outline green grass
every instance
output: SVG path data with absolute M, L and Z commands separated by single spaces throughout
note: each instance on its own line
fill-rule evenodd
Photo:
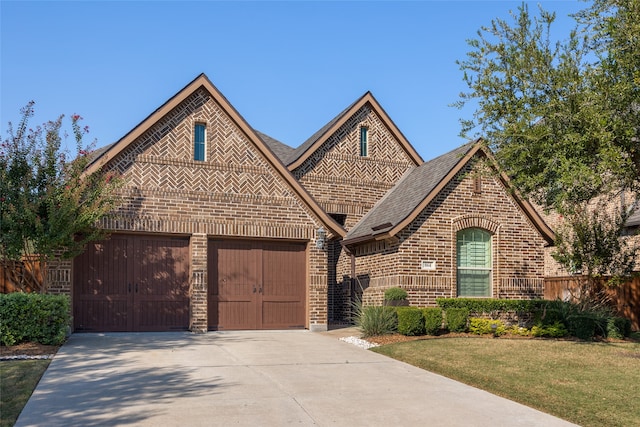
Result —
M 609 343 L 594 343 L 548 340 L 448 338 L 442 339 L 413 341 L 382 346 L 372 350 L 377 352 L 507 398 L 583 426 L 623 426 L 640 425 L 640 343 L 623 342 Z
M 4 427 L 13 426 L 36 386 L 42 375 L 49 365 L 50 360 L 18 360 L 16 361 L 0 361 L 0 427 Z

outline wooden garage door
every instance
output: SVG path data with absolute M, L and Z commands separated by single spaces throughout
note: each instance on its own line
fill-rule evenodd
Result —
M 114 235 L 108 240 L 89 244 L 86 252 L 74 259 L 74 326 L 77 331 L 164 331 L 189 328 L 189 244 L 188 239 L 177 238 L 124 235 Z
M 304 243 L 225 240 L 210 240 L 208 251 L 208 307 L 209 329 L 215 330 L 246 329 L 277 329 L 304 328 L 305 322 L 306 245 Z

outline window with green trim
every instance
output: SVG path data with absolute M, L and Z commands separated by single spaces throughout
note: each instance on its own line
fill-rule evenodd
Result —
M 457 233 L 457 289 L 459 297 L 491 297 L 491 276 L 492 272 L 491 268 L 492 264 L 491 257 L 491 235 L 488 231 L 478 228 L 471 228 L 462 230 Z
M 193 157 L 195 161 L 205 161 L 205 152 L 206 142 L 205 144 L 206 136 L 206 125 L 202 123 L 196 123 L 194 127 L 194 157 Z
M 366 127 L 361 127 L 360 130 L 360 156 L 364 157 L 368 156 L 368 128 Z

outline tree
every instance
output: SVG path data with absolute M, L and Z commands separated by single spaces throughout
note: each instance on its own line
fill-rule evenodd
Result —
M 556 259 L 569 270 L 578 268 L 588 275 L 592 285 L 596 274 L 629 275 L 634 262 L 618 262 L 633 259 L 638 248 L 628 245 L 603 244 L 603 234 L 619 237 L 630 210 L 640 195 L 640 2 L 624 0 L 595 0 L 590 6 L 576 15 L 576 25 L 564 41 L 553 42 L 550 34 L 556 15 L 540 8 L 538 15 L 532 16 L 524 3 L 512 16 L 513 24 L 499 18 L 478 31 L 478 38 L 468 41 L 471 48 L 465 60 L 458 61 L 469 90 L 460 94 L 459 107 L 477 101 L 477 108 L 472 119 L 462 120 L 463 136 L 472 131 L 479 132 L 494 152 L 501 167 L 524 195 L 546 210 L 553 210 L 564 217 L 564 225 L 558 229 Z M 620 204 L 622 193 L 628 202 L 618 209 L 602 209 Z M 597 247 L 584 244 L 597 241 Z
M 21 112 L 23 116 L 16 129 L 9 122 L 8 129 L 9 137 L 3 141 L 0 150 L 0 234 L 0 266 L 11 273 L 23 290 L 29 285 L 42 292 L 46 292 L 48 285 L 47 266 L 61 260 L 72 258 L 82 252 L 87 242 L 106 237 L 105 231 L 97 227 L 97 221 L 113 209 L 118 200 L 116 191 L 120 184 L 120 179 L 112 173 L 97 172 L 86 174 L 85 169 L 92 159 L 91 151 L 83 145 L 83 137 L 88 131 L 88 127 L 80 128 L 81 117 L 75 114 L 71 118 L 71 127 L 76 144 L 76 156 L 71 160 L 67 160 L 67 154 L 61 150 L 63 138 L 61 131 L 64 115 L 35 128 L 28 128 L 28 122 L 35 112 L 31 101 Z M 42 275 L 35 275 L 38 269 Z

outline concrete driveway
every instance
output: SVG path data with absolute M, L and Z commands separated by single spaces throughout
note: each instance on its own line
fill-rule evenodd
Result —
M 376 426 L 421 424 L 432 426 L 567 426 L 571 424 L 527 407 L 340 341 L 335 335 L 298 331 L 214 332 L 202 335 L 186 333 L 148 333 L 74 334 L 59 351 L 18 419 L 17 426 L 96 426 L 112 425 L 199 426 L 232 425 L 255 426 L 309 425 L 330 426 Z

